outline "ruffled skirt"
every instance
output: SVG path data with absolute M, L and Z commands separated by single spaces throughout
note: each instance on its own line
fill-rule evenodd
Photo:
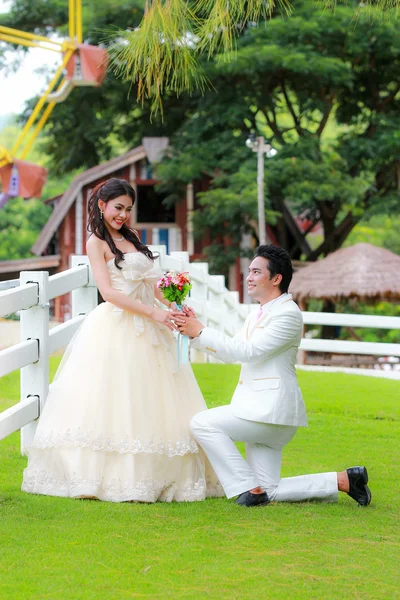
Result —
M 198 501 L 210 496 L 222 496 L 223 492 L 204 454 L 190 434 L 189 423 L 192 415 L 207 408 L 190 366 L 176 366 L 175 337 L 167 328 L 144 319 L 139 331 L 133 315 L 127 312 L 116 312 L 111 304 L 103 303 L 90 313 L 68 346 L 50 391 L 31 447 L 27 449 L 28 465 L 24 472 L 22 490 L 31 493 L 77 498 L 90 497 L 112 502 L 133 501 Z

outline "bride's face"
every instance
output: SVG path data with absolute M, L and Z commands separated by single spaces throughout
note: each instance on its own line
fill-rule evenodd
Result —
M 102 211 L 103 209 L 103 217 L 107 225 L 116 231 L 121 228 L 123 224 L 129 222 L 132 209 L 132 199 L 127 195 L 123 195 L 107 202 L 99 201 L 99 206 Z

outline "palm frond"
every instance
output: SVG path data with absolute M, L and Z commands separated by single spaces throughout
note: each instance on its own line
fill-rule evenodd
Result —
M 224 53 L 229 53 L 235 46 L 235 38 L 248 22 L 258 23 L 260 19 L 270 17 L 276 7 L 286 14 L 290 14 L 291 10 L 290 0 L 270 0 L 269 2 L 257 0 L 197 0 L 192 11 L 198 15 L 204 15 L 200 25 L 196 32 L 198 39 L 197 48 L 199 52 L 205 52 L 210 56 L 220 49 Z
M 109 48 L 111 67 L 116 75 L 137 84 L 137 100 L 143 103 L 146 98 L 152 98 L 152 114 L 162 111 L 162 95 L 167 88 L 179 95 L 185 90 L 191 93 L 194 88 L 204 90 L 207 85 L 207 80 L 197 60 L 194 43 L 193 23 L 196 23 L 196 17 L 190 11 L 187 3 L 180 0 L 169 0 L 165 2 L 153 0 L 137 29 L 119 32 Z
M 374 19 L 385 20 L 398 17 L 400 16 L 400 0 L 359 0 L 359 2 L 355 9 L 355 18 L 358 18 L 361 14 L 366 14 Z M 339 6 L 348 6 L 352 4 L 347 0 L 315 0 L 316 7 L 323 10 L 329 10 L 335 13 L 335 9 Z

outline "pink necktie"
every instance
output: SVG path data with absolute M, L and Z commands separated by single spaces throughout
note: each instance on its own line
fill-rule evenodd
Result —
M 257 314 L 256 320 L 258 321 L 263 314 L 263 310 L 261 305 L 260 308 Z

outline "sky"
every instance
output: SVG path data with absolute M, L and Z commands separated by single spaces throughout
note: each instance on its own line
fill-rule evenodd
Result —
M 14 74 L 0 69 L 0 116 L 10 114 L 17 114 L 22 111 L 25 101 L 41 92 L 45 89 L 47 80 L 46 76 L 35 73 L 35 70 L 47 64 L 54 71 L 56 67 L 61 61 L 61 56 L 53 52 L 35 48 L 28 51 L 18 69 Z M 7 12 L 10 4 L 9 0 L 0 0 L 0 13 Z M 10 65 L 12 60 L 11 55 L 15 53 L 10 53 Z

